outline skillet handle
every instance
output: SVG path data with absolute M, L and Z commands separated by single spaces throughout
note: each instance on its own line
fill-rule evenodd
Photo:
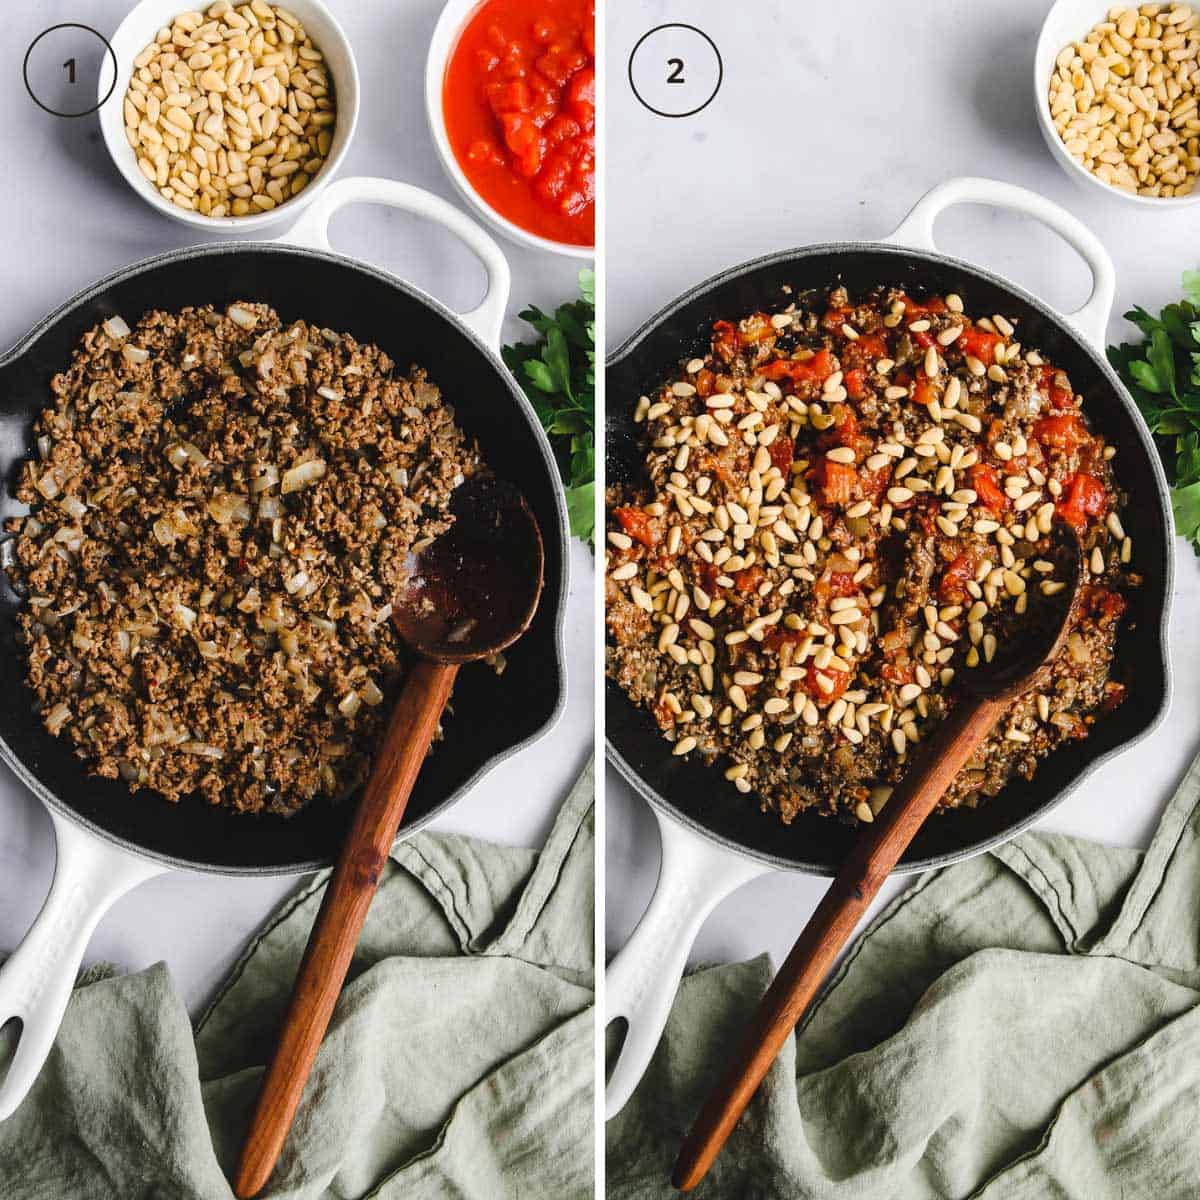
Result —
M 1008 209 L 1039 221 L 1056 232 L 1075 249 L 1086 262 L 1092 274 L 1092 292 L 1086 304 L 1063 318 L 1103 355 L 1107 338 L 1107 327 L 1115 296 L 1115 270 L 1111 257 L 1101 242 L 1081 221 L 1059 205 L 1027 189 L 1003 182 L 979 177 L 960 177 L 942 183 L 923 196 L 885 243 L 937 253 L 933 225 L 944 210 L 959 204 L 978 204 Z
M 316 197 L 287 233 L 276 239 L 280 243 L 332 251 L 328 233 L 329 223 L 336 212 L 347 205 L 359 203 L 376 203 L 402 210 L 437 223 L 457 236 L 481 261 L 487 273 L 487 291 L 478 306 L 458 316 L 492 351 L 498 351 L 502 324 L 510 293 L 511 279 L 508 263 L 495 241 L 477 224 L 444 199 L 414 186 L 393 180 L 374 177 L 351 177 L 335 181 Z
M 51 811 L 57 849 L 53 881 L 43 907 L 26 936 L 0 970 L 0 1028 L 14 1018 L 22 1023 L 11 1064 L 0 1088 L 0 1121 L 10 1117 L 33 1085 L 53 1045 L 88 942 L 97 923 L 112 904 L 134 886 L 166 871 L 164 867 L 109 845 Z
M 730 851 L 692 832 L 682 824 L 653 809 L 661 836 L 661 866 L 655 892 L 636 929 L 608 966 L 605 978 L 605 1022 L 623 1018 L 628 1022 L 627 1034 L 605 1088 L 606 1121 L 615 1117 L 627 1103 L 646 1070 L 661 1037 L 694 940 L 708 915 L 724 898 L 749 881 L 775 869 Z

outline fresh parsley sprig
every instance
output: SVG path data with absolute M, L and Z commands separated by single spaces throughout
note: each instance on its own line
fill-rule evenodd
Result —
M 1184 272 L 1182 301 L 1166 306 L 1157 317 L 1138 306 L 1124 316 L 1143 333 L 1145 341 L 1109 347 L 1108 357 L 1128 387 L 1159 446 L 1171 486 L 1171 497 L 1178 533 L 1190 541 L 1200 555 L 1200 271 Z
M 563 479 L 572 534 L 589 543 L 594 535 L 595 468 L 594 426 L 595 400 L 595 307 L 593 270 L 585 269 L 578 274 L 581 299 L 560 305 L 551 316 L 533 305 L 518 315 L 541 335 L 536 340 L 503 347 L 501 357 L 523 387 L 549 437 Z

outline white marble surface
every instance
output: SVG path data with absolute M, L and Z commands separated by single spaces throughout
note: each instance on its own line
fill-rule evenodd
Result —
M 952 175 L 979 174 L 1022 184 L 1066 205 L 1101 237 L 1118 267 L 1117 315 L 1137 303 L 1153 308 L 1178 297 L 1180 273 L 1200 262 L 1200 207 L 1161 215 L 1084 192 L 1060 171 L 1040 139 L 1033 106 L 1032 57 L 1048 0 L 931 4 L 865 0 L 853 7 L 768 0 L 738 7 L 718 0 L 628 0 L 608 5 L 607 329 L 609 347 L 616 347 L 663 304 L 716 271 L 761 254 L 804 243 L 885 237 L 926 190 Z M 1045 821 L 1044 827 L 1122 845 L 1144 845 L 1176 781 L 1200 746 L 1200 700 L 1196 686 L 1200 641 L 1195 624 L 1200 572 L 1192 552 L 1180 541 L 1171 648 L 1177 684 L 1174 710 L 1156 736 L 1105 768 Z M 936 231 L 943 249 L 999 271 L 1061 307 L 1076 307 L 1086 297 L 1088 277 L 1080 259 L 1052 233 L 1024 221 L 982 208 L 949 212 Z M 636 103 L 626 77 L 628 57 L 636 41 L 653 26 L 673 20 L 697 25 L 715 41 L 724 61 L 724 82 L 714 101 L 695 117 L 673 120 L 656 117 Z M 766 951 L 779 963 L 824 889 L 824 881 L 780 872 L 753 882 L 718 907 L 702 931 L 693 960 L 734 961 Z M 649 898 L 658 870 L 658 838 L 648 810 L 610 770 L 607 787 L 607 932 L 610 955 L 627 937 Z M 1129 328 L 1114 314 L 1109 337 L 1123 336 Z M 631 403 L 634 398 L 611 395 L 607 404 Z
M 5 112 L 6 167 L 0 174 L 0 222 L 6 250 L 0 269 L 0 348 L 7 348 L 49 310 L 102 275 L 152 253 L 198 241 L 192 230 L 158 215 L 129 191 L 106 155 L 95 116 L 65 121 L 35 107 L 22 86 L 21 59 L 34 36 L 57 22 L 80 21 L 110 35 L 129 6 L 121 0 L 41 0 L 37 5 L 9 5 L 0 51 L 0 101 Z M 274 904 L 296 884 L 293 879 L 239 880 L 174 873 L 145 884 L 118 903 L 97 929 L 88 954 L 132 970 L 166 959 L 188 1004 L 196 1010 Z M 413 0 L 386 5 L 364 0 L 329 0 L 357 54 L 363 94 L 358 131 L 341 173 L 386 175 L 427 188 L 462 206 L 437 161 L 426 127 L 422 95 L 425 48 L 440 8 L 438 0 Z M 433 827 L 519 845 L 540 845 L 559 802 L 591 753 L 593 714 L 592 670 L 593 570 L 590 553 L 575 541 L 567 622 L 568 704 L 562 720 L 549 736 L 501 766 Z M 393 270 L 460 310 L 472 306 L 483 292 L 483 268 L 448 233 L 389 210 L 361 207 L 340 213 L 331 232 L 336 248 Z M 52 874 L 54 852 L 49 822 L 42 808 L 5 769 L 0 767 L 0 950 L 13 947 L 38 910 Z M 512 315 L 531 301 L 548 308 L 574 295 L 579 263 L 502 243 L 513 272 Z M 505 338 L 524 336 L 525 328 L 512 318 Z

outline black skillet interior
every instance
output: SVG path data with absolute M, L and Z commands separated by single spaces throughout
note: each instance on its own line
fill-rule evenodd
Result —
M 739 267 L 700 286 L 653 319 L 606 366 L 608 484 L 638 479 L 643 457 L 631 415 L 637 397 L 655 387 L 677 363 L 705 350 L 713 321 L 783 308 L 791 298 L 781 290 L 825 289 L 842 282 L 857 295 L 881 284 L 896 284 L 918 296 L 959 292 L 968 312 L 1019 317 L 1018 337 L 1025 346 L 1037 347 L 1068 372 L 1077 391 L 1086 395 L 1089 418 L 1119 451 L 1114 467 L 1130 498 L 1123 519 L 1134 545 L 1134 564 L 1145 580 L 1131 600 L 1128 625 L 1119 641 L 1116 675 L 1130 687 L 1126 702 L 1084 741 L 1068 744 L 1042 763 L 1032 782 L 1018 781 L 978 809 L 952 811 L 928 821 L 901 861 L 901 870 L 924 870 L 975 853 L 1008 838 L 1053 806 L 1095 763 L 1147 733 L 1165 712 L 1170 688 L 1163 640 L 1171 576 L 1168 511 L 1160 470 L 1143 430 L 1106 365 L 1086 350 L 1048 309 L 995 277 L 953 260 L 871 245 L 794 250 Z M 717 840 L 780 865 L 819 874 L 834 873 L 855 838 L 854 829 L 818 815 L 802 814 L 789 827 L 723 782 L 719 774 L 695 759 L 673 757 L 648 713 L 633 706 L 612 680 L 607 682 L 606 718 L 610 757 L 632 785 L 647 798 Z
M 563 528 L 555 468 L 534 429 L 534 419 L 515 385 L 469 336 L 427 300 L 384 275 L 335 256 L 268 246 L 208 247 L 166 256 L 102 282 L 55 314 L 30 346 L 0 367 L 0 520 L 22 510 L 11 494 L 20 462 L 29 454 L 31 421 L 47 402 L 49 379 L 65 367 L 82 333 L 115 312 L 132 324 L 144 310 L 210 303 L 220 306 L 239 298 L 269 302 L 285 320 L 301 317 L 381 345 L 402 369 L 412 362 L 426 367 L 497 474 L 522 488 L 542 528 L 546 554 L 545 589 L 534 624 L 509 654 L 502 678 L 483 664 L 460 673 L 444 738 L 423 768 L 404 825 L 410 829 L 453 801 L 480 771 L 543 729 L 561 707 L 565 683 L 558 642 L 565 588 Z M 18 598 L 0 574 L 0 686 L 7 701 L 0 707 L 0 733 L 8 761 L 41 798 L 107 835 L 176 864 L 231 873 L 299 871 L 325 864 L 335 855 L 352 805 L 312 804 L 291 819 L 241 816 L 211 808 L 197 798 L 173 806 L 149 791 L 131 797 L 123 784 L 88 776 L 66 745 L 47 734 L 34 713 L 14 635 Z

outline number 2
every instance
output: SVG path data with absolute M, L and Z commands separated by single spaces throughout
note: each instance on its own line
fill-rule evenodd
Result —
M 682 84 L 686 82 L 683 76 L 684 63 L 682 59 L 676 58 L 672 58 L 668 60 L 668 66 L 672 68 L 671 72 L 668 76 L 666 82 L 672 84 Z
M 72 57 L 62 64 L 63 69 L 67 70 L 69 82 L 74 85 L 76 81 L 76 59 Z

